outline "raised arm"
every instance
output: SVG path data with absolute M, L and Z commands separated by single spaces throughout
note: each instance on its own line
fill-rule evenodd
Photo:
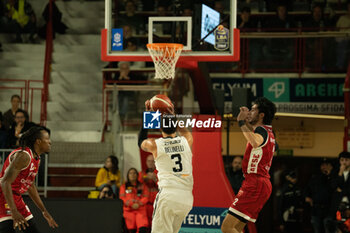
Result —
M 249 114 L 249 109 L 246 107 L 242 107 L 241 106 L 239 115 L 237 116 L 237 120 L 240 127 L 243 133 L 243 134 L 247 140 L 253 147 L 254 148 L 261 146 L 264 141 L 264 139 L 262 135 L 258 133 L 254 133 L 252 126 L 247 122 L 248 112 Z
M 6 201 L 10 209 L 13 221 L 13 224 L 14 228 L 18 226 L 19 230 L 24 229 L 29 225 L 23 216 L 18 211 L 13 198 L 13 194 L 11 185 L 15 180 L 22 169 L 26 168 L 29 164 L 30 162 L 30 158 L 28 154 L 20 151 L 15 155 L 11 155 L 15 157 L 14 158 L 12 162 L 10 164 L 8 168 L 7 168 L 3 177 L 1 180 L 1 187 Z
M 157 150 L 156 144 L 154 139 L 149 139 L 148 136 L 148 130 L 141 127 L 138 137 L 138 146 L 143 150 L 147 152 L 151 152 L 156 159 L 156 148 Z M 149 100 L 146 100 L 145 103 L 145 107 L 146 111 L 150 111 L 150 104 Z

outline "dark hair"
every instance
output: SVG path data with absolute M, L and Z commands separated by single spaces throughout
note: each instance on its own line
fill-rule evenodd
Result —
M 320 165 L 325 164 L 331 164 L 332 166 L 332 161 L 328 158 L 323 158 L 320 163 Z
M 244 12 L 251 13 L 251 9 L 248 7 L 243 7 L 241 11 L 242 14 Z
M 111 155 L 107 157 L 108 160 L 108 158 L 111 159 L 112 166 L 111 171 L 113 174 L 117 174 L 118 170 L 119 172 L 119 166 L 118 168 L 119 163 L 118 158 L 116 156 L 112 155 Z M 108 170 L 105 166 L 104 168 L 108 171 Z
M 125 7 L 128 3 L 132 3 L 136 9 L 136 5 L 134 1 L 130 0 L 129 0 L 125 2 Z
M 323 12 L 323 5 L 322 5 L 319 3 L 315 3 L 312 8 L 312 10 L 313 10 L 318 7 L 319 9 L 320 7 Z
M 132 43 L 133 45 L 137 46 L 138 42 L 137 44 L 137 39 L 134 37 L 132 37 L 125 40 L 125 46 L 129 45 L 128 44 L 128 42 Z
M 107 188 L 108 189 L 107 194 L 107 196 L 110 196 L 108 197 L 112 196 L 114 200 L 115 197 L 116 199 L 116 196 L 113 191 L 112 187 L 110 185 L 106 185 L 106 186 L 102 188 L 101 193 L 103 190 L 103 189 Z M 102 199 L 104 199 L 107 197 L 103 196 Z
M 17 113 L 23 113 L 23 114 L 25 118 L 25 122 L 28 122 L 29 120 L 29 116 L 27 112 L 21 109 L 18 109 L 15 113 L 15 117 Z
M 135 186 L 136 188 L 141 184 L 138 179 L 138 172 L 136 168 L 130 168 L 127 173 L 127 175 L 126 180 L 127 180 L 125 184 L 126 188 L 129 187 L 134 187 L 134 184 L 133 186 L 129 179 L 129 174 L 131 170 L 134 170 L 136 172 L 137 176 L 136 182 L 136 186 Z
M 258 107 L 259 113 L 264 113 L 263 123 L 267 125 L 269 125 L 271 124 L 273 119 L 276 112 L 276 108 L 275 104 L 266 98 L 264 97 L 258 97 L 254 102 Z
M 177 118 L 173 115 L 162 115 L 161 130 L 161 131 L 169 135 L 175 133 L 177 128 L 175 125 L 178 125 L 176 124 Z M 165 122 L 167 127 L 164 127 L 164 124 Z
M 292 178 L 297 178 L 297 174 L 295 170 L 289 170 L 285 171 L 285 176 L 288 176 Z
M 339 154 L 339 159 L 342 158 L 350 158 L 350 152 L 344 151 Z
M 19 98 L 17 99 L 21 100 L 20 96 L 16 94 L 15 94 L 11 96 L 11 101 L 15 98 Z
M 42 137 L 42 132 L 40 131 L 45 131 L 49 133 L 50 135 L 50 131 L 45 127 L 41 126 L 34 126 L 30 128 L 30 129 L 23 133 L 19 140 L 19 146 L 23 149 L 27 147 L 29 147 L 32 151 L 36 152 L 34 150 L 34 145 L 37 139 L 41 139 Z

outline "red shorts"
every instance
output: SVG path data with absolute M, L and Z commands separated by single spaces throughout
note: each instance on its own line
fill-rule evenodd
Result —
M 141 207 L 137 210 L 125 210 L 124 208 L 124 215 L 126 226 L 128 230 L 137 229 L 141 228 L 142 227 L 148 227 L 149 225 L 148 219 L 147 216 L 146 208 L 144 207 L 145 206 Z
M 27 205 L 25 204 L 21 195 L 15 195 L 14 193 L 13 197 L 15 204 L 19 212 L 27 221 L 34 217 L 33 216 L 30 211 Z M 3 195 L 0 195 L 0 222 L 12 219 L 12 216 L 9 207 L 6 202 Z
M 253 175 L 248 175 L 244 181 L 243 180 L 242 186 L 235 198 L 233 204 L 230 206 L 229 211 L 251 222 L 255 222 L 257 218 L 259 213 L 270 196 L 272 191 L 272 187 L 271 183 L 269 179 L 264 177 Z

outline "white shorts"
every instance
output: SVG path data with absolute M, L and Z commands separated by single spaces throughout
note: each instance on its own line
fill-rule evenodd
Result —
M 158 193 L 154 205 L 154 209 L 152 221 L 152 233 L 178 233 L 181 227 L 183 221 L 192 208 L 193 202 L 193 198 L 192 191 L 185 191 L 177 189 L 172 189 L 162 188 Z

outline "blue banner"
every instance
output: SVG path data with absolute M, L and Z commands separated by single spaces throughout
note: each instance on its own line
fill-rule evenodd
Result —
M 344 102 L 343 92 L 344 78 L 301 78 L 297 79 L 293 78 L 295 79 L 290 79 L 290 101 L 293 102 Z
M 263 79 L 237 78 L 212 78 L 212 86 L 214 90 L 217 89 L 225 90 L 225 101 L 232 101 L 232 94 L 233 88 L 250 88 L 252 92 L 254 97 L 263 96 Z
M 313 113 L 328 114 L 343 114 L 344 110 L 344 99 L 343 94 L 344 78 L 261 78 L 212 78 L 212 85 L 213 89 L 220 89 L 225 91 L 225 113 L 232 112 L 232 92 L 234 87 L 239 87 L 250 88 L 254 97 L 258 97 L 263 96 L 269 99 L 275 103 L 278 112 Z
M 112 29 L 111 41 L 112 45 L 111 50 L 114 51 L 119 51 L 123 50 L 123 32 L 122 28 L 118 28 L 116 29 Z
M 180 233 L 221 233 L 221 225 L 226 215 L 228 209 L 226 208 L 201 207 L 194 207 L 186 217 L 179 232 Z

